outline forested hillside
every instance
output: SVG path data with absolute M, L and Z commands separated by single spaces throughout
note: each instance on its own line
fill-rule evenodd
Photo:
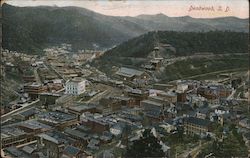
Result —
M 83 8 L 75 7 L 50 7 L 46 6 L 30 7 L 17 7 L 5 4 L 1 7 L 2 17 L 1 21 L 3 33 L 3 48 L 15 51 L 19 51 L 25 53 L 40 54 L 44 48 L 65 43 L 72 44 L 73 49 L 103 49 L 110 48 L 132 38 L 139 37 L 132 42 L 137 42 L 134 44 L 125 43 L 124 49 L 129 45 L 132 50 L 126 50 L 131 54 L 138 56 L 143 56 L 142 47 L 146 51 L 151 49 L 153 43 L 151 38 L 152 32 L 145 36 L 137 37 L 150 31 L 163 30 L 187 32 L 205 32 L 213 30 L 230 30 L 238 32 L 248 32 L 248 19 L 241 19 L 234 17 L 227 17 L 211 19 L 198 19 L 190 17 L 169 17 L 163 14 L 151 15 L 143 15 L 135 17 L 129 17 L 107 16 Z M 203 36 L 203 34 L 183 33 L 178 34 L 176 33 L 163 32 L 159 35 L 161 39 L 166 39 L 177 47 L 183 47 L 190 46 L 189 49 L 195 49 L 201 46 L 193 46 L 191 41 L 186 42 L 186 40 L 197 38 L 202 41 L 207 40 L 198 38 L 207 38 L 210 40 L 217 40 L 221 34 L 215 33 L 207 34 L 208 37 Z M 182 37 L 176 41 L 173 39 L 183 35 L 188 36 L 189 37 Z M 203 45 L 204 49 L 213 43 L 210 41 L 209 45 L 204 45 L 204 42 L 200 43 Z M 233 34 L 228 34 L 228 36 L 224 36 L 221 38 L 229 38 L 227 37 Z M 229 37 L 235 39 L 238 37 Z M 169 35 L 169 38 L 164 37 Z M 181 53 L 185 50 L 180 50 Z M 240 34 L 235 34 L 236 36 Z M 140 39 L 144 41 L 143 43 Z

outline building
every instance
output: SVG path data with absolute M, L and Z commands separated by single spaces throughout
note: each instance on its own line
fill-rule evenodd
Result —
M 110 97 L 108 98 L 104 98 L 100 99 L 99 104 L 101 105 L 97 107 L 97 111 L 103 114 L 103 115 L 110 114 L 117 111 L 121 109 L 121 100 L 119 100 L 115 98 Z
M 153 86 L 154 89 L 161 90 L 165 90 L 163 91 L 174 88 L 177 86 L 170 84 L 165 84 L 155 83 Z
M 3 154 L 6 154 L 2 157 L 5 158 L 16 157 L 31 158 L 31 156 L 20 149 L 16 148 L 18 147 L 12 146 L 10 147 L 8 147 L 4 149 L 5 153 Z
M 209 86 L 202 86 L 197 89 L 197 94 L 198 94 L 210 100 L 214 100 L 220 98 L 225 98 L 229 96 L 232 92 L 233 91 L 229 88 L 222 85 L 213 85 Z
M 40 93 L 46 92 L 46 87 L 41 84 L 35 83 L 27 83 L 29 84 L 25 84 L 24 87 L 24 92 L 29 94 L 29 96 L 33 99 L 34 99 L 38 98 Z
M 164 118 L 165 117 L 164 112 L 167 108 L 170 105 L 168 104 L 164 101 L 160 101 L 155 99 L 154 97 L 154 99 L 150 98 L 150 100 L 144 100 L 141 102 L 141 106 L 144 110 L 145 114 L 151 121 L 156 122 L 163 120 Z
M 134 98 L 122 96 L 118 96 L 120 97 L 116 97 L 114 98 L 121 101 L 121 105 L 123 106 L 132 107 L 136 106 L 136 100 Z
M 55 104 L 63 107 L 68 107 L 73 104 L 73 102 L 76 96 L 71 95 L 67 95 L 65 94 L 61 96 L 55 100 Z
M 62 94 L 56 93 L 41 93 L 40 95 L 39 93 L 39 97 L 40 101 L 39 102 L 41 106 L 45 105 L 47 107 L 45 108 L 54 107 L 55 104 L 57 99 L 62 96 L 60 95 Z
M 96 105 L 89 104 L 89 105 L 87 104 L 85 105 L 79 105 L 71 106 L 67 108 L 69 113 L 70 113 L 74 114 L 78 116 L 78 120 L 80 120 L 80 116 L 84 113 L 86 112 L 95 113 L 96 111 Z
M 51 158 L 61 158 L 63 154 L 65 147 L 69 145 L 73 145 L 76 141 L 76 140 L 71 138 L 64 134 L 57 131 L 53 131 L 51 132 L 43 133 L 38 135 L 37 137 L 37 141 L 38 147 L 40 150 L 44 149 L 46 153 L 46 157 Z
M 123 80 L 127 81 L 131 81 L 136 78 L 146 78 L 145 73 L 142 71 L 137 70 L 129 68 L 123 67 L 121 67 L 116 73 L 116 75 L 121 77 Z
M 86 80 L 79 78 L 74 78 L 74 79 L 67 81 L 66 84 L 65 92 L 66 94 L 79 95 L 85 92 Z
M 20 122 L 22 123 L 18 124 L 18 128 L 28 133 L 32 134 L 32 135 L 41 133 L 51 130 L 52 128 L 51 126 L 44 124 L 35 120 L 28 120 L 24 122 Z
M 148 95 L 149 97 L 149 92 L 144 90 L 136 89 L 128 89 L 130 90 L 125 90 L 125 91 L 127 94 L 127 96 L 135 99 L 135 105 L 140 105 L 140 102 L 145 99 L 147 99 Z
M 80 149 L 70 145 L 66 147 L 63 152 L 62 158 L 85 158 L 85 157 L 87 158 L 87 155 Z
M 186 92 L 177 92 L 177 102 L 179 102 L 183 103 L 187 101 L 186 96 L 187 98 Z
M 170 91 L 168 92 L 163 92 L 157 93 L 158 96 L 163 97 L 169 102 L 172 103 L 176 103 L 178 98 L 178 95 L 175 93 Z
M 87 143 L 89 139 L 89 136 L 85 133 L 86 132 L 78 129 L 79 128 L 75 129 L 67 128 L 64 130 L 64 134 L 65 132 L 70 137 L 77 140 L 77 142 L 75 142 L 75 146 L 76 145 L 80 147 L 83 148 L 87 146 Z M 77 127 L 79 127 L 78 125 Z
M 150 61 L 150 66 L 154 67 L 153 68 L 153 70 L 159 70 L 159 68 L 160 68 L 162 64 L 163 58 L 155 58 L 151 60 Z
M 31 119 L 35 117 L 35 115 L 39 112 L 34 108 L 30 108 L 32 109 L 29 109 L 20 113 L 17 114 L 13 116 L 15 119 L 20 120 L 22 121 Z
M 186 84 L 180 83 L 182 84 L 177 84 L 177 91 L 182 93 L 188 90 L 188 84 Z
M 10 146 L 23 144 L 28 142 L 33 141 L 33 139 L 28 137 L 27 138 L 27 133 L 24 131 L 16 127 L 1 127 L 1 142 L 2 148 L 10 147 Z
M 51 130 L 52 127 L 41 123 L 36 121 L 37 120 L 29 120 L 24 122 L 18 123 L 12 126 L 7 126 L 1 127 L 1 138 L 2 148 L 6 148 L 7 147 L 21 145 L 36 140 L 35 135 L 46 131 Z
M 36 79 L 34 75 L 26 76 L 28 75 L 22 77 L 24 82 L 26 83 L 35 82 L 36 82 Z
M 210 132 L 211 130 L 211 122 L 208 120 L 198 118 L 194 117 L 187 117 L 183 119 L 184 123 L 184 129 L 187 135 L 188 134 L 193 135 L 195 134 L 200 135 L 200 136 L 204 134 L 205 136 L 206 132 Z
M 84 113 L 81 117 L 81 123 L 87 127 L 89 127 L 90 128 L 92 132 L 99 133 L 101 133 L 105 131 L 108 131 L 110 125 L 109 122 L 105 120 L 103 116 L 99 114 L 93 114 L 86 112 L 88 113 Z
M 49 111 L 51 112 L 46 112 L 38 115 L 38 119 L 39 121 L 55 127 L 59 129 L 63 129 L 70 126 L 77 124 L 78 122 L 77 116 L 73 114 L 66 113 L 59 111 Z

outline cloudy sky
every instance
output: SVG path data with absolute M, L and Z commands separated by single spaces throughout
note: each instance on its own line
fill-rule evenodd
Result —
M 249 18 L 249 4 L 248 0 L 174 0 L 160 0 L 156 1 L 146 0 L 147 1 L 125 0 L 116 1 L 112 0 L 4 0 L 6 3 L 17 6 L 37 6 L 41 5 L 52 6 L 76 6 L 86 8 L 102 14 L 116 16 L 136 16 L 142 14 L 157 14 L 162 13 L 168 16 L 174 17 L 179 16 L 185 16 L 187 15 L 198 18 L 208 18 L 230 16 L 235 16 L 241 18 Z M 198 9 L 199 7 L 208 9 L 203 11 Z M 213 8 L 209 10 L 208 8 Z

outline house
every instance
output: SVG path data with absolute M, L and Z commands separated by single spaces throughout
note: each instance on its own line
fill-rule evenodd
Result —
M 79 95 L 85 92 L 86 80 L 79 78 L 75 78 L 70 80 L 69 80 L 66 82 L 65 93 L 66 94 Z
M 211 131 L 211 122 L 208 120 L 198 118 L 194 117 L 187 117 L 183 119 L 184 123 L 184 129 L 186 133 L 192 135 L 196 134 L 201 136 L 206 133 Z

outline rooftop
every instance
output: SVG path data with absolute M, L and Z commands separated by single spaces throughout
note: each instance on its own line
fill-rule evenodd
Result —
M 211 122 L 208 120 L 198 118 L 194 117 L 188 117 L 184 118 L 184 121 L 187 122 L 201 126 L 208 126 Z
M 2 127 L 1 130 L 1 137 L 2 139 L 6 138 L 11 137 L 19 136 L 27 134 L 26 132 L 16 127 Z
M 4 150 L 12 156 L 16 157 L 20 157 L 21 158 L 21 157 L 25 158 L 23 157 L 28 158 L 29 156 L 28 155 L 18 149 L 14 146 L 12 146 L 7 148 Z
M 154 102 L 156 101 L 147 100 L 143 100 L 142 103 L 145 103 L 158 106 L 162 106 L 162 104 L 160 103 Z
M 55 123 L 62 123 L 67 121 L 72 120 L 77 118 L 76 115 L 71 114 L 58 111 L 53 111 L 51 112 L 47 112 L 39 115 L 39 119 L 45 121 Z
M 58 144 L 64 143 L 65 144 L 71 144 L 75 142 L 75 139 L 73 139 L 69 137 L 65 134 L 58 131 L 53 131 L 45 133 L 44 133 L 37 135 L 40 137 L 47 140 L 55 143 Z
M 70 134 L 68 135 L 74 136 L 81 139 L 87 140 L 88 138 L 87 134 L 77 130 L 72 130 L 74 129 L 67 128 L 65 131 L 65 133 Z
M 78 77 L 76 77 L 72 79 L 67 82 L 74 82 L 79 83 L 80 82 L 87 81 L 85 79 Z
M 37 110 L 35 108 L 31 108 L 31 109 L 24 111 L 18 114 L 25 117 L 28 117 L 37 113 Z
M 73 146 L 70 145 L 68 146 L 64 149 L 64 154 L 71 156 L 76 156 L 81 150 Z
M 84 110 L 92 109 L 96 107 L 95 105 L 89 105 L 85 104 L 83 105 L 78 105 L 70 107 L 69 108 L 70 110 L 74 110 L 75 111 L 80 112 Z
M 143 73 L 143 71 L 141 71 L 129 68 L 123 67 L 122 67 L 115 73 L 118 75 L 126 77 L 141 76 Z
M 19 126 L 25 127 L 31 129 L 35 130 L 38 129 L 44 129 L 42 130 L 47 129 L 51 129 L 52 127 L 45 124 L 39 122 L 35 120 L 27 120 L 29 121 L 21 122 Z

